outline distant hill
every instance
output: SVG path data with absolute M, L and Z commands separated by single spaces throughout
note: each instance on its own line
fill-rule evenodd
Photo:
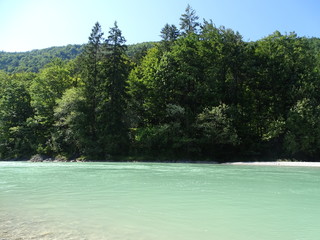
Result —
M 83 45 L 68 45 L 61 47 L 53 47 L 45 49 L 28 51 L 29 52 L 18 52 L 16 53 L 0 52 L 0 70 L 3 70 L 7 72 L 13 73 L 20 72 L 36 72 L 51 61 L 56 58 L 60 58 L 64 60 L 68 60 L 73 59 L 81 53 L 83 49 Z
M 156 42 L 142 42 L 144 43 L 140 43 L 128 45 L 127 53 L 130 58 L 135 61 L 138 61 L 141 56 L 145 54 L 147 50 L 155 46 Z
M 0 70 L 2 70 L 10 73 L 27 72 L 37 72 L 47 64 L 55 58 L 59 58 L 63 60 L 70 60 L 75 58 L 83 51 L 84 45 L 66 45 L 68 46 L 56 47 L 52 47 L 44 49 L 38 50 L 34 50 L 26 52 L 18 52 L 14 53 L 8 52 L 0 52 Z M 130 58 L 137 62 L 146 51 L 153 46 L 154 46 L 154 42 L 144 42 L 146 43 L 141 43 L 130 45 L 128 47 L 127 53 Z

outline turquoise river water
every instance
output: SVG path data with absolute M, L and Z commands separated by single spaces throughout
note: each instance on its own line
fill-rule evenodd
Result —
M 39 163 L 17 162 L 0 162 L 0 240 L 51 239 L 64 240 L 223 240 L 320 240 L 320 168 L 243 166 L 199 164 L 121 163 Z

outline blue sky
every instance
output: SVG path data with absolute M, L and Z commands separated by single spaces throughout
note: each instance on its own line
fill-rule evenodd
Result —
M 163 26 L 167 23 L 179 25 L 179 19 L 188 3 L 194 8 L 201 19 L 212 19 L 217 26 L 223 25 L 234 30 L 239 31 L 245 41 L 261 39 L 277 30 L 283 33 L 295 31 L 299 36 L 320 37 L 320 0 L 314 0 L 157 0 L 74 0 L 0 0 L 0 51 L 25 51 L 69 44 L 79 44 L 86 43 L 92 27 L 96 21 L 99 21 L 106 36 L 115 19 L 129 44 L 147 41 L 156 41 L 160 39 L 159 34 Z

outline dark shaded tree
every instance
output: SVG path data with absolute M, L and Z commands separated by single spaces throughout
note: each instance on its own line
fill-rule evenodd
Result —
M 127 104 L 127 95 L 126 91 L 127 81 L 130 66 L 129 61 L 125 54 L 127 49 L 125 44 L 126 40 L 122 35 L 121 31 L 118 27 L 117 22 L 115 22 L 114 27 L 110 28 L 109 35 L 105 42 L 105 48 L 107 53 L 107 57 L 104 61 L 106 79 L 104 103 L 104 112 L 102 120 L 105 124 L 103 141 L 104 143 L 105 149 L 108 154 L 124 154 L 127 152 L 129 143 L 128 134 L 128 129 L 126 116 Z
M 101 86 L 105 81 L 105 77 L 103 71 L 102 60 L 104 52 L 103 53 L 102 45 L 104 40 L 103 37 L 103 33 L 100 24 L 97 22 L 94 26 L 90 35 L 88 44 L 84 48 L 84 50 L 82 54 L 79 59 L 81 67 L 81 79 L 83 83 L 83 96 L 85 100 L 85 108 L 84 112 L 85 120 L 85 126 L 81 126 L 86 130 L 81 138 L 84 143 L 85 148 L 84 152 L 86 156 L 97 157 L 100 155 L 101 147 L 98 143 L 97 145 L 99 132 L 100 131 L 98 121 L 98 104 L 101 99 L 101 95 L 102 91 Z

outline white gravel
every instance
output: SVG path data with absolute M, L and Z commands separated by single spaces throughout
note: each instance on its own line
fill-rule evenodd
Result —
M 276 161 L 274 162 L 238 162 L 228 163 L 226 164 L 235 165 L 249 165 L 266 166 L 280 166 L 299 167 L 320 167 L 320 162 L 311 162 L 293 161 Z

